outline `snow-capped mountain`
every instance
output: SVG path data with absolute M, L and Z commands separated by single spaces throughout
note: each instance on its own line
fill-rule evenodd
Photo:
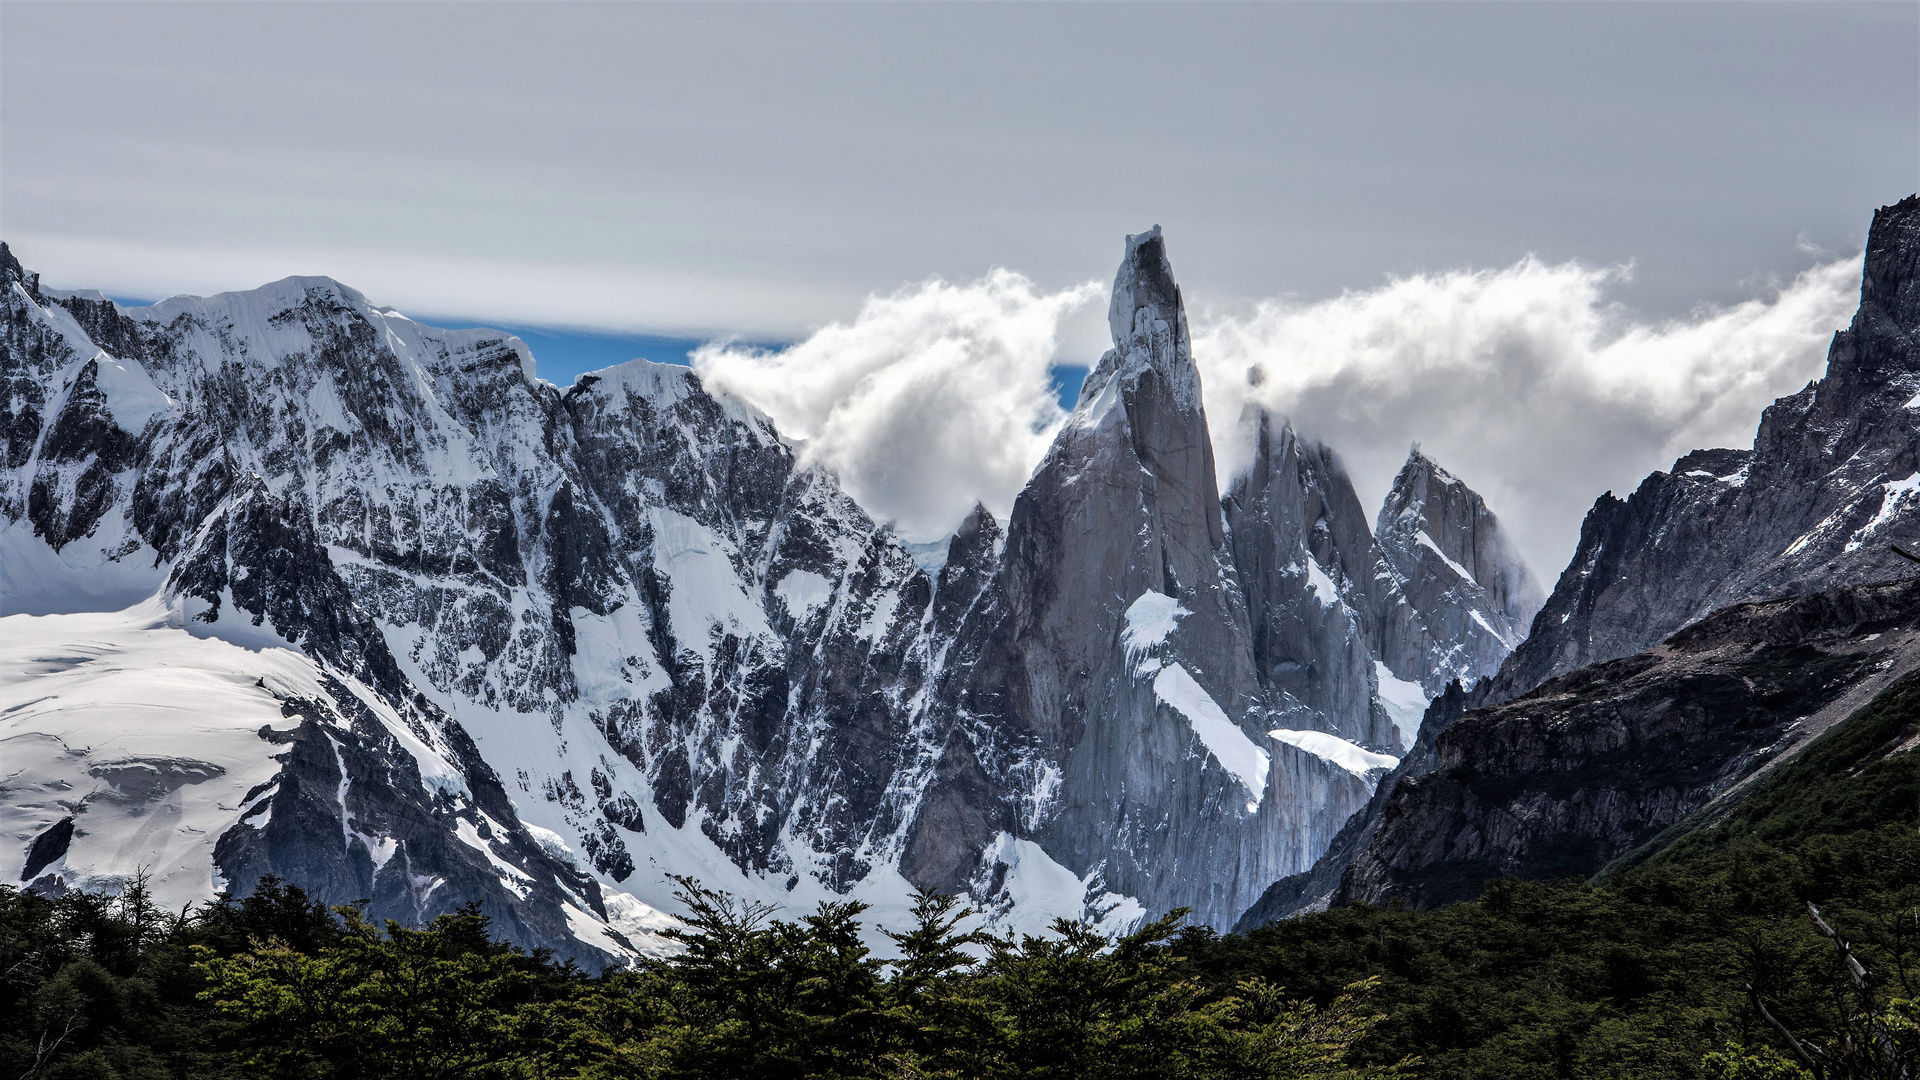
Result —
M 255 290 L 123 310 L 99 295 L 45 290 L 0 246 L 5 296 L 0 492 L 0 829 L 19 840 L 20 878 L 44 889 L 107 885 L 141 871 L 176 905 L 274 873 L 335 902 L 372 897 L 372 915 L 414 920 L 478 900 L 517 942 L 599 959 L 650 948 L 675 873 L 794 907 L 846 896 L 897 914 L 915 884 L 967 892 L 1003 926 L 1036 930 L 1057 914 L 1113 925 L 1174 905 L 1225 928 L 1272 879 L 1308 867 L 1410 741 L 1402 716 L 1471 658 L 1376 647 L 1508 612 L 1514 591 L 1407 584 L 1432 571 L 1375 544 L 1334 456 L 1262 427 L 1261 465 L 1221 500 L 1179 293 L 1157 229 L 1129 239 L 1109 315 L 1115 342 L 1005 524 L 978 509 L 938 554 L 909 550 L 747 404 L 708 392 L 689 369 L 636 361 L 554 388 L 510 335 L 422 326 L 327 278 L 290 278 Z M 1447 504 L 1401 540 L 1482 575 L 1477 518 Z M 1406 602 L 1381 606 L 1382 573 Z
M 1482 498 L 1414 447 L 1395 480 L 1376 522 L 1375 650 L 1386 667 L 1422 684 L 1430 699 L 1455 678 L 1468 686 L 1497 671 L 1504 658 L 1527 636 L 1527 628 L 1545 600 L 1544 592 L 1521 559 Z M 1417 732 L 1417 715 L 1408 730 Z M 1403 604 L 1412 615 L 1400 614 Z

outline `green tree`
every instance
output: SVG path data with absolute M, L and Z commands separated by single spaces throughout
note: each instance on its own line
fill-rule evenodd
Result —
M 202 945 L 198 965 L 210 984 L 201 996 L 237 1024 L 236 1036 L 248 1065 L 274 1076 L 448 1080 L 506 1075 L 521 1057 L 523 1028 L 517 1013 L 535 1004 L 540 962 L 487 938 L 487 919 L 474 906 L 438 918 L 429 929 L 407 929 L 389 920 L 384 935 L 353 907 L 341 907 L 341 935 L 309 955 L 276 938 L 259 942 L 247 952 L 224 958 Z

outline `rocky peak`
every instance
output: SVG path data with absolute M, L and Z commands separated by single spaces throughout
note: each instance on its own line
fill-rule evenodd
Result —
M 1493 672 L 1524 635 L 1542 600 L 1542 591 L 1508 540 L 1481 496 L 1414 447 L 1396 479 L 1378 515 L 1375 534 L 1379 555 L 1374 582 L 1373 642 L 1377 657 L 1397 678 L 1420 683 L 1429 699 L 1455 678 L 1469 684 Z
M 1149 363 L 1179 389 L 1197 389 L 1197 377 L 1192 364 L 1188 328 L 1181 291 L 1175 282 L 1159 225 L 1146 232 L 1127 236 L 1125 255 L 1116 276 L 1109 307 L 1109 324 L 1116 349 L 1126 361 Z
M 1083 382 L 1075 416 L 1083 423 L 1098 423 L 1110 410 L 1121 387 L 1134 385 L 1148 372 L 1157 378 L 1183 410 L 1199 410 L 1199 375 L 1193 362 L 1182 294 L 1174 279 L 1159 225 L 1147 232 L 1127 236 L 1126 250 L 1113 285 L 1108 317 L 1114 348 L 1105 354 Z
M 1377 517 L 1376 535 L 1399 548 L 1424 547 L 1429 541 L 1441 556 L 1467 570 L 1472 580 L 1487 592 L 1492 604 L 1519 632 L 1514 635 L 1516 642 L 1545 598 L 1544 591 L 1504 536 L 1498 520 L 1480 496 L 1413 445 Z
M 0 288 L 9 289 L 17 282 L 37 302 L 44 301 L 39 288 L 39 274 L 27 272 L 15 257 L 6 243 L 0 241 Z
M 1283 711 L 1294 707 L 1304 714 L 1279 725 L 1328 731 L 1360 744 L 1390 748 L 1399 743 L 1389 717 L 1376 702 L 1377 685 L 1366 625 L 1372 613 L 1371 586 L 1377 554 L 1366 517 L 1340 459 L 1329 447 L 1300 437 L 1290 425 L 1261 412 L 1249 419 L 1255 451 L 1250 467 L 1232 481 L 1224 500 L 1235 566 L 1249 606 L 1255 673 Z
M 1863 270 L 1862 308 L 1883 314 L 1897 327 L 1910 327 L 1920 323 L 1920 195 L 1912 195 L 1896 203 L 1876 210 L 1870 229 Z

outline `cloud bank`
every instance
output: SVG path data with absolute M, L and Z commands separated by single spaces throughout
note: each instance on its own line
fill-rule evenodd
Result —
M 1750 445 L 1761 408 L 1820 374 L 1832 333 L 1846 324 L 1857 302 L 1858 256 L 1816 266 L 1746 302 L 1663 321 L 1645 321 L 1608 297 L 1631 271 L 1528 259 L 1500 269 L 1415 275 L 1321 302 L 1193 303 L 1190 318 L 1223 487 L 1250 459 L 1244 419 L 1252 406 L 1263 407 L 1342 453 L 1367 506 L 1378 505 L 1413 441 L 1481 492 L 1510 528 L 1530 564 L 1550 582 L 1568 559 L 1586 509 L 1606 489 L 1622 494 L 1691 448 Z M 1102 294 L 1097 284 L 1047 294 L 1019 274 L 1001 270 L 966 285 L 935 281 L 869 300 L 853 322 L 828 326 L 789 349 L 771 352 L 715 344 L 695 353 L 694 364 L 708 383 L 749 400 L 806 443 L 805 458 L 835 470 L 856 500 L 912 541 L 948 534 L 978 499 L 1003 519 L 1062 420 L 1047 379 L 1069 316 Z
M 695 351 L 691 363 L 709 386 L 736 394 L 770 415 L 786 435 L 807 440 L 802 460 L 833 469 L 852 496 L 879 519 L 892 521 L 908 541 L 932 540 L 950 533 L 979 500 L 1002 520 L 1064 418 L 1048 382 L 1063 323 L 1073 310 L 1100 296 L 1097 283 L 1046 294 L 1019 273 L 997 270 L 964 286 L 934 280 L 867 301 L 851 324 L 833 323 L 788 349 L 768 351 L 715 343 Z
M 1418 275 L 1318 303 L 1263 302 L 1239 311 L 1202 310 L 1191 320 L 1222 481 L 1246 465 L 1251 450 L 1238 423 L 1249 404 L 1292 418 L 1298 429 L 1335 447 L 1346 458 L 1364 502 L 1377 506 L 1412 441 L 1480 491 L 1507 524 L 1534 569 L 1551 582 L 1570 555 L 1584 513 L 1604 490 L 1625 495 L 1647 474 L 1693 448 L 1750 446 L 1762 408 L 1821 374 L 1832 333 L 1846 325 L 1856 304 L 1861 261 L 1856 257 L 1815 266 L 1767 295 L 1724 308 L 1702 307 L 1684 319 L 1647 323 L 1606 297 L 1630 270 L 1524 260 L 1503 269 Z

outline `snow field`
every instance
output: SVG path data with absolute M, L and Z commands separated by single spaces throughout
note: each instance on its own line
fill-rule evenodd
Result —
M 75 816 L 76 831 L 68 856 L 46 868 L 72 888 L 114 890 L 140 872 L 148 872 L 156 901 L 169 909 L 212 898 L 221 886 L 211 873 L 215 840 L 240 819 L 248 792 L 278 773 L 277 748 L 256 734 L 262 726 L 286 731 L 298 722 L 282 716 L 280 702 L 261 682 L 323 698 L 312 662 L 292 649 L 253 649 L 191 635 L 169 625 L 171 613 L 156 601 L 117 612 L 0 617 L 0 833 L 16 844 L 0 872 L 17 881 L 30 839 L 66 816 Z

